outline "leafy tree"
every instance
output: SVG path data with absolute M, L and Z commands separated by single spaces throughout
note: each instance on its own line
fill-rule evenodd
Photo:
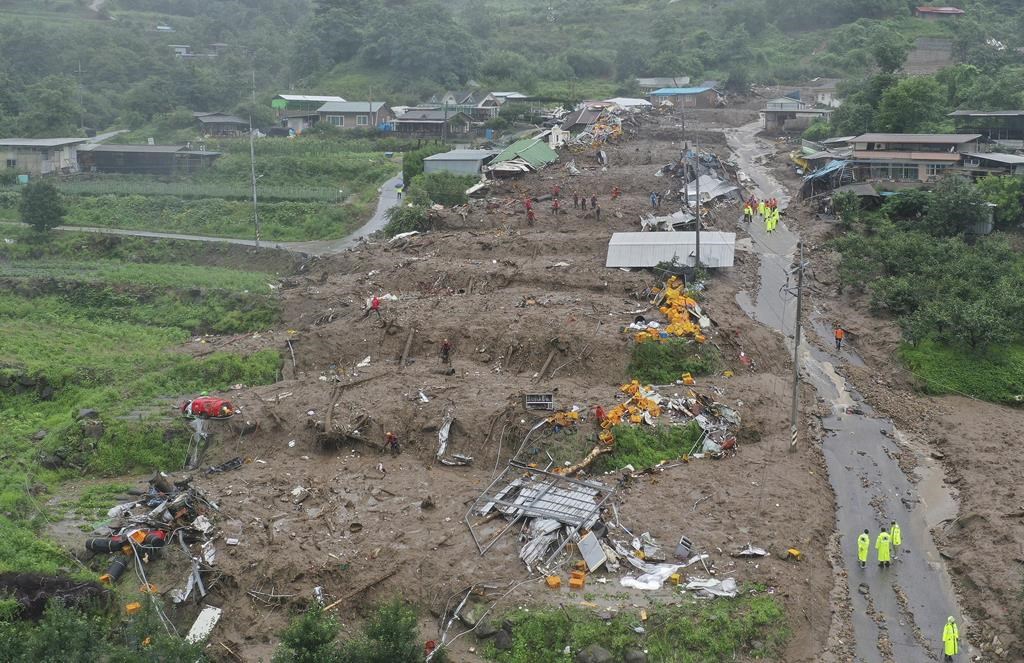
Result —
M 66 212 L 61 201 L 59 192 L 53 184 L 45 181 L 32 181 L 23 188 L 19 209 L 22 221 L 31 226 L 39 233 L 44 233 L 51 229 L 60 225 Z
M 983 178 L 976 183 L 977 190 L 986 202 L 995 203 L 995 219 L 997 227 L 1006 228 L 1020 224 L 1024 219 L 1024 179 L 1013 176 L 989 176 Z
M 273 657 L 273 663 L 336 663 L 340 661 L 336 640 L 341 626 L 333 614 L 326 614 L 315 604 L 304 613 L 293 619 L 281 636 L 281 642 Z
M 423 660 L 422 647 L 418 641 L 416 613 L 396 599 L 378 609 L 365 626 L 362 636 L 344 644 L 342 648 L 340 662 L 345 663 L 419 663 Z
M 892 74 L 901 69 L 910 51 L 911 44 L 899 34 L 889 29 L 876 36 L 872 51 L 872 55 L 876 64 L 883 73 Z
M 913 133 L 932 128 L 946 120 L 947 109 L 945 105 L 946 95 L 940 85 L 932 77 L 911 77 L 902 80 L 885 90 L 879 103 L 876 124 L 879 130 L 900 133 Z
M 47 76 L 34 85 L 28 86 L 22 96 L 21 111 L 17 118 L 18 132 L 24 136 L 39 137 L 68 136 L 79 135 L 80 109 L 76 101 L 75 82 L 67 76 Z
M 972 226 L 987 219 L 988 210 L 985 201 L 975 187 L 959 177 L 946 177 L 939 181 L 934 190 L 924 218 L 925 230 L 935 235 L 951 236 L 963 233 Z
M 858 220 L 861 208 L 860 199 L 853 191 L 843 191 L 833 196 L 833 205 L 836 213 L 843 227 L 849 229 Z
M 422 174 L 417 176 L 412 182 L 412 188 L 422 188 L 427 194 L 432 202 L 447 206 L 461 205 L 467 202 L 466 189 L 478 180 L 476 176 L 461 176 L 446 172 L 436 172 L 438 173 Z
M 914 340 L 922 340 L 926 338 L 934 338 L 948 344 L 965 345 L 975 352 L 989 346 L 1005 344 L 1012 339 L 1012 333 L 1008 322 L 991 302 L 985 299 L 964 300 L 947 298 L 928 302 L 906 320 L 903 325 L 909 337 Z

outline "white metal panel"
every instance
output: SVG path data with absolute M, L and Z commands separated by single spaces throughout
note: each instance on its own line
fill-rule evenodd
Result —
M 633 232 L 631 233 L 614 233 L 609 243 L 606 263 L 606 267 L 653 267 L 662 262 L 669 262 L 675 258 L 679 264 L 695 265 L 696 232 Z M 734 266 L 735 234 L 715 231 L 703 231 L 701 235 L 701 265 L 712 268 Z

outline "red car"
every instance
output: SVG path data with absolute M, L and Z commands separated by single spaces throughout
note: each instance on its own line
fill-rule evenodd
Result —
M 181 409 L 183 415 L 187 418 L 209 418 L 222 419 L 232 417 L 235 413 L 235 409 L 231 402 L 224 399 L 207 396 L 201 396 L 189 401 L 185 402 Z

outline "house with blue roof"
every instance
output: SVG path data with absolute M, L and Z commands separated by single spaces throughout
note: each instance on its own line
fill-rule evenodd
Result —
M 650 93 L 650 101 L 655 107 L 670 106 L 677 108 L 716 108 L 724 105 L 724 96 L 713 87 L 705 86 L 697 87 L 671 87 L 658 89 Z

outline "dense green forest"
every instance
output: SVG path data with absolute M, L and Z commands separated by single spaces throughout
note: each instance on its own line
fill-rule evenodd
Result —
M 962 3 L 968 15 L 955 21 L 925 21 L 911 18 L 912 2 L 901 0 L 739 0 L 712 4 L 691 0 L 590 0 L 584 3 L 565 0 L 298 0 L 286 3 L 263 0 L 110 0 L 100 4 L 79 0 L 7 0 L 0 3 L 0 134 L 33 136 L 77 133 L 80 127 L 141 127 L 178 109 L 250 112 L 255 79 L 257 120 L 268 121 L 267 100 L 282 89 L 343 94 L 349 98 L 372 95 L 397 103 L 413 103 L 444 87 L 454 87 L 474 79 L 486 85 L 557 98 L 631 91 L 633 76 L 687 75 L 695 79 L 714 78 L 737 90 L 751 83 L 784 83 L 819 76 L 864 77 L 887 51 L 899 53 L 917 36 L 943 36 L 954 40 L 957 59 L 984 72 L 994 84 L 1004 88 L 1021 81 L 1016 72 L 1000 78 L 1002 68 L 1022 63 L 1024 8 L 1014 0 L 968 0 Z M 176 58 L 170 44 L 190 45 L 194 58 Z

